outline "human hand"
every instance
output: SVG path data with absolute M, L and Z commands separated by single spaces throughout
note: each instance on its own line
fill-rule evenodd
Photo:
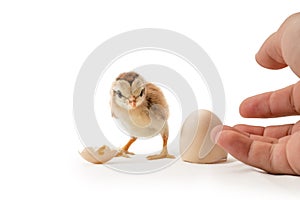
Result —
M 283 174 L 300 175 L 300 120 L 294 124 L 263 127 L 244 125 L 237 125 L 233 127 L 226 126 L 213 129 L 211 135 L 214 141 L 237 159 L 247 164 L 264 170 L 273 174 Z M 256 56 L 256 60 L 262 66 L 271 69 L 280 69 L 289 66 L 296 75 L 300 78 L 300 12 L 291 16 L 280 26 L 279 30 L 269 37 L 262 46 Z M 243 101 L 240 106 L 240 113 L 243 117 L 252 118 L 268 118 L 295 115 L 300 115 L 300 81 L 298 83 L 276 91 L 257 95 L 249 98 Z

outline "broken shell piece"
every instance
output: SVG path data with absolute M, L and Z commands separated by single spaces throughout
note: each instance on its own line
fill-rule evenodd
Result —
M 86 147 L 80 154 L 83 158 L 89 162 L 96 164 L 102 164 L 110 160 L 117 155 L 118 152 L 115 150 L 111 150 L 108 146 L 104 145 L 97 149 L 96 149 L 92 147 Z

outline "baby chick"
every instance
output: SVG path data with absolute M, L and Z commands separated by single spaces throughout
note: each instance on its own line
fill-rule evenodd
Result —
M 137 138 L 148 138 L 154 136 L 159 133 L 161 134 L 163 141 L 163 147 L 160 154 L 148 156 L 147 159 L 151 160 L 165 158 L 176 158 L 168 153 L 167 146 L 169 131 L 167 122 L 169 113 L 167 102 L 162 92 L 158 87 L 151 83 L 147 83 L 142 76 L 134 72 L 121 73 L 112 84 L 111 93 L 111 98 L 110 103 L 111 107 L 112 117 L 116 118 L 119 123 L 121 123 L 124 128 L 131 138 L 127 144 L 122 148 L 119 155 L 127 157 L 129 156 L 126 154 L 134 154 L 128 151 L 128 150 L 132 143 L 136 141 Z

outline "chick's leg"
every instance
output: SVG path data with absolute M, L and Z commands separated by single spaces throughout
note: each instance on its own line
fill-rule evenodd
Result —
M 172 158 L 172 159 L 176 157 L 174 156 L 169 154 L 167 148 L 168 135 L 169 133 L 168 124 L 166 123 L 164 127 L 161 136 L 162 134 L 163 144 L 163 148 L 160 154 L 155 155 L 151 155 L 147 157 L 148 160 L 152 160 L 166 158 Z
M 134 153 L 128 151 L 129 148 L 132 144 L 133 143 L 135 142 L 137 138 L 133 137 L 128 141 L 128 143 L 126 145 L 121 148 L 119 153 L 117 155 L 118 157 L 121 156 L 125 157 L 129 157 L 128 154 L 130 155 L 134 155 Z

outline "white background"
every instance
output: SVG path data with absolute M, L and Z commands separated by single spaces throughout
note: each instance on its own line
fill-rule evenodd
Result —
M 190 87 L 197 96 L 194 97 L 196 102 L 198 103 L 198 107 L 202 109 L 212 110 L 212 101 L 209 89 L 205 81 L 202 77 L 202 74 L 198 73 L 192 66 L 180 57 L 165 51 L 155 50 L 140 50 L 128 54 L 120 58 L 111 64 L 99 80 L 95 93 L 94 104 L 95 104 L 94 109 L 98 124 L 106 138 L 116 147 L 122 147 L 129 139 L 128 135 L 119 130 L 119 126 L 116 126 L 116 122 L 114 118 L 111 117 L 111 109 L 109 105 L 110 95 L 109 95 L 112 83 L 120 73 L 133 70 L 138 67 L 158 65 L 161 67 L 168 67 L 170 71 L 174 71 L 185 80 Z M 160 86 L 168 103 L 170 114 L 168 119 L 169 131 L 169 138 L 168 142 L 170 145 L 180 131 L 181 125 L 183 121 L 181 106 L 179 101 L 182 101 L 169 86 L 158 82 L 157 85 L 161 84 Z M 150 153 L 156 151 L 160 151 L 162 148 L 162 139 L 161 136 L 144 139 L 146 140 L 140 140 L 130 147 L 130 150 L 136 154 L 141 153 Z M 148 81 L 149 74 L 145 74 L 144 78 Z M 189 96 L 185 96 L 185 98 L 194 98 Z M 208 61 L 205 59 L 204 63 Z
M 299 10 L 299 1 L 273 0 L 229 1 L 154 1 L 115 1 L 50 1 L 46 3 L 39 1 L 0 1 L 0 134 L 1 162 L 0 167 L 1 199 L 42 199 L 64 198 L 73 199 L 111 198 L 132 199 L 177 198 L 271 199 L 300 199 L 300 178 L 291 176 L 279 176 L 267 175 L 256 169 L 246 166 L 232 158 L 225 164 L 211 165 L 194 165 L 178 161 L 171 167 L 153 174 L 139 175 L 131 175 L 119 173 L 102 166 L 89 164 L 80 158 L 77 152 L 80 146 L 73 120 L 72 109 L 72 96 L 76 77 L 83 62 L 94 49 L 107 39 L 117 34 L 134 29 L 148 27 L 170 29 L 183 34 L 195 41 L 204 48 L 214 62 L 222 78 L 226 95 L 226 124 L 247 123 L 262 125 L 277 123 L 294 122 L 298 118 L 268 120 L 252 119 L 242 119 L 238 112 L 239 103 L 246 97 L 258 93 L 276 89 L 295 83 L 298 79 L 288 68 L 278 71 L 272 71 L 261 68 L 255 62 L 254 55 L 264 40 L 279 27 L 285 18 Z

